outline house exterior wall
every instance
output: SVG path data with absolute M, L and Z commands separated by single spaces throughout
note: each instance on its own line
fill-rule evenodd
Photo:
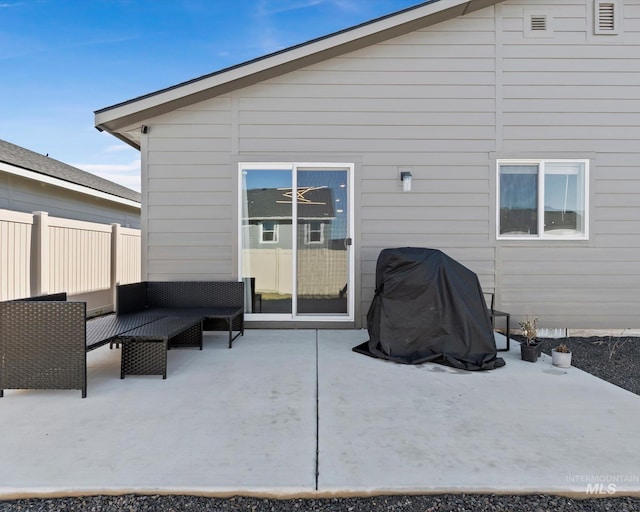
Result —
M 149 120 L 149 133 L 142 135 L 145 279 L 237 279 L 237 162 L 333 161 L 355 163 L 355 236 L 358 324 L 365 326 L 365 315 L 374 294 L 375 264 L 381 248 L 416 245 L 441 249 L 477 273 L 485 291 L 496 291 L 498 307 L 515 316 L 538 315 L 543 328 L 612 328 L 637 327 L 640 244 L 640 174 L 637 169 L 640 153 L 640 94 L 637 86 L 640 76 L 640 0 L 624 1 L 625 24 L 621 36 L 593 36 L 590 0 L 535 2 L 535 10 L 549 13 L 553 22 L 550 37 L 528 37 L 526 25 L 531 2 L 512 0 L 250 86 Z M 587 241 L 496 240 L 496 160 L 502 158 L 577 158 L 590 160 L 590 237 Z M 414 190 L 403 194 L 399 178 L 400 169 L 411 168 Z
M 502 95 L 498 99 L 501 136 L 497 141 L 497 153 L 526 157 L 533 155 L 571 158 L 580 156 L 591 160 L 590 204 L 591 224 L 590 240 L 583 242 L 501 242 L 497 244 L 496 265 L 497 286 L 503 306 L 515 312 L 537 314 L 546 326 L 565 327 L 623 328 L 637 326 L 638 299 L 634 297 L 640 283 L 638 249 L 640 242 L 640 146 L 640 1 L 618 2 L 625 15 L 623 30 L 619 36 L 593 35 L 593 2 L 562 2 L 558 5 L 537 3 L 534 8 L 553 13 L 553 37 L 536 39 L 522 37 L 522 5 L 510 2 L 497 7 L 500 22 Z
M 125 227 L 140 229 L 140 210 L 131 206 L 111 202 L 106 200 L 43 183 L 18 176 L 0 172 L 0 209 L 29 213 L 36 211 L 47 211 L 53 216 L 71 219 L 107 224 L 118 223 Z

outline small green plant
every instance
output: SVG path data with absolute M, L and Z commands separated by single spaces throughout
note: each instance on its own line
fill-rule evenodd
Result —
M 561 353 L 569 353 L 571 352 L 567 345 L 565 344 L 559 344 L 559 345 L 555 347 L 555 351 Z
M 527 346 L 534 343 L 537 336 L 537 325 L 538 317 L 530 318 L 528 315 L 525 320 L 519 322 L 520 329 L 523 336 L 525 337 Z

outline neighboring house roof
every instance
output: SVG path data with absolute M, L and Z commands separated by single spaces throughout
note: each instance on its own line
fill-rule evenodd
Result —
M 139 149 L 141 123 L 150 118 L 254 84 L 264 80 L 396 37 L 496 4 L 503 0 L 431 0 L 386 16 L 280 51 L 121 103 L 95 111 L 95 124 L 97 129 L 106 131 Z
M 141 197 L 140 193 L 67 164 L 0 139 L 0 171 L 18 174 L 28 178 L 39 180 L 93 195 L 105 196 L 105 198 L 140 208 Z
M 247 202 L 248 216 L 249 220 L 278 219 L 292 219 L 292 189 L 263 188 L 247 190 Z M 333 206 L 334 202 L 332 190 L 328 188 L 306 187 L 299 187 L 297 194 L 297 211 L 299 219 L 308 220 L 329 220 L 335 217 Z

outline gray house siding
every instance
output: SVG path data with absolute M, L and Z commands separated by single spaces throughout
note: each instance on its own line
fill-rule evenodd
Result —
M 0 209 L 29 213 L 36 211 L 47 211 L 51 216 L 105 224 L 118 223 L 125 227 L 140 228 L 140 194 L 123 186 L 43 155 L 4 140 L 0 140 Z
M 494 246 L 489 244 L 489 153 L 495 149 L 493 10 L 488 8 L 464 20 L 453 20 L 433 29 L 418 32 L 309 67 L 149 121 L 148 148 L 149 175 L 148 180 L 149 230 L 148 278 L 155 279 L 179 276 L 198 278 L 236 277 L 236 169 L 233 158 L 245 161 L 357 161 L 356 171 L 357 233 L 355 240 L 362 286 L 359 292 L 360 324 L 374 294 L 375 260 L 381 248 L 400 245 L 439 247 L 477 271 L 485 288 L 494 289 Z M 412 167 L 415 185 L 411 194 L 403 194 L 399 185 L 398 166 Z M 452 43 L 465 37 L 465 45 Z
M 232 159 L 232 106 L 230 97 L 220 97 L 152 120 L 148 136 L 142 142 L 142 170 L 143 222 L 147 222 L 147 230 L 143 229 L 143 275 L 152 280 L 175 279 L 229 279 L 237 276 L 235 246 L 237 239 L 237 171 Z
M 140 228 L 140 209 L 104 199 L 46 184 L 22 177 L 0 172 L 0 209 L 29 213 L 36 211 L 46 211 L 52 216 L 105 224 L 118 223 L 125 227 Z
M 498 242 L 496 264 L 497 287 L 503 307 L 520 314 L 539 315 L 544 325 L 556 327 L 624 328 L 637 326 L 639 304 L 636 291 L 640 286 L 640 262 L 637 256 L 640 239 L 640 143 L 640 1 L 626 1 L 618 5 L 624 8 L 624 31 L 618 36 L 594 36 L 591 15 L 594 3 L 578 1 L 535 5 L 536 9 L 549 12 L 553 17 L 553 34 L 547 38 L 523 38 L 523 4 L 511 2 L 496 6 L 497 18 L 504 29 L 497 33 L 501 43 L 498 104 L 502 107 L 496 114 L 502 125 L 497 142 L 497 153 L 518 157 L 591 158 L 590 200 L 591 229 L 589 241 L 581 242 Z
M 381 248 L 400 246 L 423 246 L 441 249 L 476 272 L 485 291 L 496 291 L 499 305 L 517 316 L 538 315 L 544 327 L 637 327 L 638 300 L 633 292 L 640 282 L 638 247 L 640 240 L 640 178 L 637 174 L 640 127 L 640 52 L 640 1 L 624 1 L 625 24 L 623 36 L 593 36 L 590 21 L 591 0 L 553 3 L 509 1 L 329 60 L 148 120 L 149 132 L 142 136 L 144 212 L 146 231 L 145 278 L 224 279 L 237 278 L 237 162 L 335 161 L 355 163 L 355 236 L 358 324 L 365 325 L 365 315 L 374 293 L 375 263 Z M 496 160 L 500 158 L 590 158 L 590 238 L 586 241 L 496 241 Z M 547 11 L 552 17 L 552 33 L 546 38 L 526 38 L 527 9 Z M 399 179 L 399 167 L 413 170 L 413 191 L 403 194 Z

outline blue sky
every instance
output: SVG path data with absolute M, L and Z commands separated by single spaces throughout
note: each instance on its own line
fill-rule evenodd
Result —
M 98 132 L 94 127 L 94 111 L 303 42 L 421 3 L 417 0 L 0 0 L 0 138 L 83 169 L 139 191 L 139 153 L 110 135 Z

